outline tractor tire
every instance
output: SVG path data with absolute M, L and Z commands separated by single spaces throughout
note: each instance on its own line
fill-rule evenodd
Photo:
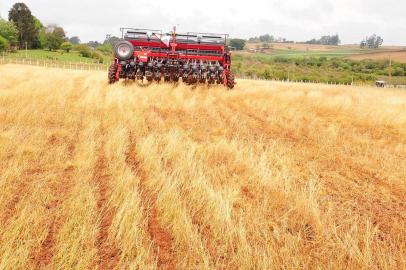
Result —
M 116 76 L 117 70 L 117 66 L 115 64 L 111 64 L 110 68 L 109 66 L 108 76 L 108 80 L 109 84 L 112 84 L 116 82 L 117 80 Z
M 115 57 L 120 60 L 123 61 L 128 60 L 133 57 L 134 49 L 133 45 L 128 41 L 123 40 L 116 43 L 113 49 Z
M 227 84 L 227 88 L 229 89 L 233 89 L 235 85 L 235 78 L 233 73 L 231 72 L 227 72 L 226 76 Z

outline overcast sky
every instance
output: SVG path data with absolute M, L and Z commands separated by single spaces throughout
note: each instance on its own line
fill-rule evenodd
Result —
M 169 30 L 174 25 L 178 25 L 178 31 L 211 32 L 229 33 L 233 37 L 241 37 L 246 38 L 266 33 L 297 41 L 305 41 L 322 35 L 339 33 L 343 44 L 358 43 L 364 36 L 376 33 L 384 37 L 384 45 L 406 45 L 406 0 L 268 0 L 231 1 L 209 0 L 196 1 L 178 0 L 71 0 L 28 0 L 24 1 L 29 7 L 34 15 L 46 24 L 55 23 L 63 26 L 69 36 L 78 36 L 85 42 L 92 40 L 103 41 L 106 34 L 120 35 L 119 30 L 120 26 Z M 0 13 L 3 18 L 7 18 L 9 9 L 17 1 L 7 0 L 0 0 Z

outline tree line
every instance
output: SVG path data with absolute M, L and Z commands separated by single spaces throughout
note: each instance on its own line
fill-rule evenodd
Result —
M 260 43 L 266 44 L 262 46 L 264 47 L 269 43 L 291 43 L 308 44 L 331 45 L 336 46 L 342 43 L 338 34 L 321 36 L 321 37 L 317 39 L 315 38 L 304 42 L 300 42 L 290 41 L 285 38 L 275 38 L 273 35 L 267 34 L 264 35 L 261 35 L 257 37 L 252 37 L 247 40 L 243 39 L 230 39 L 229 45 L 237 50 L 244 50 L 247 41 L 250 42 Z M 360 42 L 360 47 L 363 48 L 376 49 L 383 45 L 383 38 L 374 34 L 367 37 Z
M 23 3 L 16 3 L 11 8 L 8 15 L 8 20 L 0 19 L 0 51 L 15 51 L 19 49 L 46 49 L 51 51 L 62 50 L 68 53 L 72 50 L 77 51 L 81 56 L 96 59 L 103 62 L 103 55 L 111 55 L 113 44 L 120 39 L 117 37 L 107 35 L 103 43 L 92 41 L 86 44 L 81 44 L 81 39 L 77 36 L 68 37 L 65 30 L 62 27 L 55 24 L 45 25 L 36 17 L 33 15 L 27 5 Z
M 273 35 L 268 34 L 262 35 L 256 37 L 248 38 L 248 42 L 277 43 L 297 43 L 308 44 L 331 45 L 338 45 L 342 43 L 338 34 L 332 35 L 328 35 L 322 36 L 318 39 L 314 38 L 310 40 L 304 42 L 300 42 L 290 41 L 285 38 L 275 38 Z M 360 48 L 367 48 L 374 49 L 378 48 L 383 45 L 383 38 L 375 34 L 367 37 L 360 42 Z
M 250 42 L 254 42 L 271 43 L 294 43 L 294 41 L 288 40 L 286 38 L 282 37 L 275 37 L 272 35 L 268 34 L 264 34 L 257 37 L 252 37 L 247 40 Z
M 304 44 L 311 44 L 328 45 L 334 45 L 336 46 L 340 44 L 341 42 L 341 41 L 338 34 L 334 35 L 330 35 L 322 36 L 322 37 L 318 39 L 314 39 L 304 42 Z
M 16 3 L 10 10 L 8 16 L 8 21 L 0 18 L 0 50 L 32 49 L 37 49 L 42 48 L 51 50 L 64 49 L 67 51 L 71 50 L 73 46 L 79 44 L 81 40 L 76 36 L 68 38 L 65 31 L 61 26 L 55 25 L 50 25 L 44 26 L 40 20 L 33 15 L 27 5 L 23 3 Z
M 252 37 L 247 40 L 250 42 L 254 42 L 259 43 L 257 42 L 266 43 L 295 43 L 312 44 L 333 45 L 339 45 L 341 42 L 339 37 L 338 34 L 334 35 L 330 35 L 322 36 L 321 38 L 317 39 L 313 39 L 308 41 L 302 42 L 296 42 L 292 40 L 287 40 L 286 38 L 280 37 L 277 38 L 272 35 L 268 34 L 264 34 L 257 37 Z

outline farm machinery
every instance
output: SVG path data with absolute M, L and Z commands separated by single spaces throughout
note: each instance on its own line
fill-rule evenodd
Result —
M 117 82 L 121 79 L 143 81 L 145 80 L 150 83 L 154 81 L 159 82 L 163 80 L 167 82 L 175 82 L 182 81 L 188 84 L 222 84 L 231 90 L 234 87 L 235 83 L 234 75 L 231 71 L 231 58 L 232 54 L 227 45 L 228 34 L 218 34 L 196 33 L 189 32 L 185 34 L 176 33 L 176 28 L 171 32 L 163 34 L 161 30 L 153 30 L 126 28 L 121 28 L 122 36 L 121 41 L 117 42 L 114 47 L 114 61 L 109 68 L 108 79 L 110 84 Z

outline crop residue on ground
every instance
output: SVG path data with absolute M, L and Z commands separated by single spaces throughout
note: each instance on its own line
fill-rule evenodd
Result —
M 48 268 L 53 269 L 94 269 L 295 269 L 300 268 L 401 269 L 406 267 L 406 94 L 402 91 L 303 84 L 290 84 L 240 80 L 235 90 L 228 91 L 222 87 L 194 87 L 169 84 L 142 86 L 132 83 L 106 84 L 106 73 L 74 71 L 10 65 L 0 67 L 0 269 Z

